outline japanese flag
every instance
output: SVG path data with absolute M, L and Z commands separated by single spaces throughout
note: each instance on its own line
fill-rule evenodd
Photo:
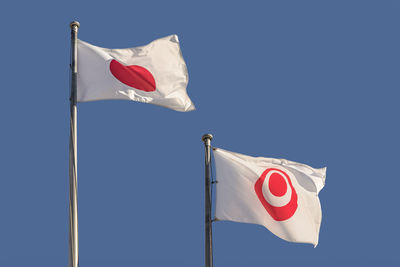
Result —
M 316 246 L 318 242 L 319 233 L 322 216 L 318 194 L 325 184 L 326 168 L 315 169 L 306 165 L 282 159 L 278 159 L 248 156 L 228 151 L 215 147 L 213 152 L 216 169 L 216 203 L 215 214 L 216 220 L 225 220 L 238 222 L 258 224 L 264 226 L 277 236 L 285 240 L 293 242 L 310 243 Z
M 78 39 L 78 58 L 77 101 L 80 102 L 115 99 L 123 99 L 149 103 L 165 107 L 179 111 L 189 111 L 194 110 L 194 106 L 187 94 L 186 89 L 188 82 L 188 73 L 181 52 L 177 35 L 172 35 L 154 41 L 145 46 L 123 49 L 111 49 L 98 47 Z

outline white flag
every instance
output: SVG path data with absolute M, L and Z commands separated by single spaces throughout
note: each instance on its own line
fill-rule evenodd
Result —
M 95 46 L 78 39 L 78 72 L 77 101 L 82 102 L 99 100 L 118 99 L 123 99 L 149 103 L 162 106 L 179 111 L 189 111 L 194 110 L 194 106 L 186 92 L 186 88 L 188 81 L 188 75 L 186 65 L 183 59 L 180 48 L 178 38 L 175 34 L 154 41 L 145 46 L 125 49 L 108 49 Z
M 217 220 L 226 220 L 238 222 L 258 224 L 264 226 L 274 234 L 283 239 L 291 242 L 310 243 L 317 246 L 322 215 L 318 194 L 325 184 L 326 168 L 315 169 L 306 165 L 282 159 L 278 159 L 248 156 L 220 149 L 214 148 L 214 156 L 216 167 L 216 203 L 215 216 Z

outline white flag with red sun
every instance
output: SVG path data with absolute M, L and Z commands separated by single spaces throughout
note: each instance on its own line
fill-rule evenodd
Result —
M 216 168 L 216 199 L 215 216 L 216 220 L 226 220 L 238 222 L 258 224 L 264 226 L 274 234 L 283 239 L 291 242 L 310 243 L 316 246 L 318 242 L 319 233 L 322 215 L 318 194 L 325 184 L 326 168 L 315 169 L 306 165 L 282 159 L 278 159 L 258 157 L 252 157 L 228 151 L 215 147 L 213 152 Z
M 178 38 L 175 34 L 164 38 L 158 39 L 145 46 L 123 49 L 108 49 L 95 46 L 78 39 L 78 60 L 77 101 L 80 102 L 115 99 L 123 99 L 149 103 L 165 107 L 179 111 L 189 111 L 194 110 L 194 106 L 187 94 L 186 89 L 188 82 L 188 74 L 186 66 L 181 53 Z

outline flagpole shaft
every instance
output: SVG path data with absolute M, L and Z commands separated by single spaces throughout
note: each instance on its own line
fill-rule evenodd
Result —
M 210 180 L 210 164 L 211 155 L 210 153 L 211 141 L 213 137 L 211 134 L 206 134 L 202 137 L 205 147 L 205 267 L 213 267 L 212 239 L 212 231 L 211 208 L 211 201 Z
M 76 105 L 77 99 L 77 47 L 77 39 L 78 29 L 80 25 L 76 20 L 70 23 L 71 31 L 71 80 L 70 103 L 70 133 L 69 156 L 69 263 L 68 267 L 78 267 L 79 263 L 78 221 L 77 198 L 77 109 Z

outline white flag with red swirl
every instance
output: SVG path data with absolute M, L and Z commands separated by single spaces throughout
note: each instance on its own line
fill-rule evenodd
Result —
M 291 242 L 318 244 L 319 233 L 322 216 L 321 207 L 318 195 L 325 183 L 326 168 L 316 169 L 306 165 L 282 159 L 278 159 L 248 156 L 228 151 L 215 147 L 213 152 L 216 169 L 216 199 L 215 216 L 216 220 L 225 220 L 238 222 L 258 224 L 264 226 L 278 237 Z
M 122 49 L 110 49 L 95 46 L 78 39 L 78 53 L 77 102 L 117 99 L 130 100 L 153 104 L 179 111 L 189 111 L 194 110 L 194 106 L 187 94 L 186 89 L 188 82 L 188 73 L 181 52 L 177 35 L 171 35 L 166 37 L 156 40 L 145 46 Z

